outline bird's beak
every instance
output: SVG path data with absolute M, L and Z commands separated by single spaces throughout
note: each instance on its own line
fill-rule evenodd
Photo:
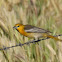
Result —
M 12 28 L 17 29 L 17 27 L 15 26 Z

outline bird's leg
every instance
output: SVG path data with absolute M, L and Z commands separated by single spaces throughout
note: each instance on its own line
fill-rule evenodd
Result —
M 38 38 L 34 38 L 34 41 L 37 41 L 40 39 Z M 36 43 L 39 45 L 39 43 L 37 42 Z

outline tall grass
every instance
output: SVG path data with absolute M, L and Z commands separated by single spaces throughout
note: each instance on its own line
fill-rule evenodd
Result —
M 34 40 L 26 37 L 24 37 L 19 33 L 15 30 L 13 30 L 13 26 L 17 23 L 27 24 L 36 26 L 42 28 L 50 30 L 52 33 L 52 35 L 61 34 L 62 34 L 62 1 L 60 0 L 1 0 L 0 3 L 0 48 L 6 47 L 18 44 L 18 43 L 22 43 L 27 42 L 31 40 Z M 62 62 L 62 43 L 60 42 L 56 42 L 56 41 L 52 39 L 47 39 L 49 40 L 45 40 L 35 44 L 26 45 L 22 47 L 18 47 L 2 51 L 0 51 L 0 62 Z M 62 38 L 60 37 L 59 37 L 60 39 Z

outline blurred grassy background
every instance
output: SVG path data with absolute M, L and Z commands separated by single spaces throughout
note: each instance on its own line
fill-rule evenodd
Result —
M 32 40 L 26 37 L 24 37 L 21 35 L 15 30 L 13 30 L 13 26 L 17 23 L 27 24 L 32 25 L 46 29 L 50 30 L 52 33 L 53 31 L 52 35 L 62 34 L 62 0 L 1 0 L 0 3 L 0 48 L 3 48 L 3 46 L 7 46 L 6 47 L 18 44 L 18 43 L 22 43 Z M 51 39 L 50 39 L 43 41 L 39 42 L 39 45 L 35 44 L 31 44 L 27 46 L 26 45 L 22 47 L 18 47 L 9 49 L 4 51 L 0 51 L 0 62 L 62 62 L 62 43 L 60 42 L 55 42 L 55 40 Z M 60 37 L 59 37 L 60 39 L 62 38 Z

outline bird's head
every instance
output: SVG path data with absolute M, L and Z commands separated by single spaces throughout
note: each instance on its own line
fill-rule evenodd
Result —
M 13 28 L 19 31 L 20 29 L 21 31 L 24 27 L 24 25 L 20 24 L 15 24 L 15 26 Z

